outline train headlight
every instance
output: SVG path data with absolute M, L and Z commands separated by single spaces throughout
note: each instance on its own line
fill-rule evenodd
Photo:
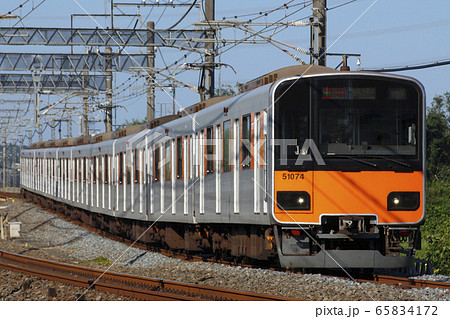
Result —
M 301 191 L 277 191 L 277 205 L 280 209 L 285 210 L 310 210 L 310 196 L 307 192 Z
M 414 211 L 418 209 L 420 205 L 420 192 L 391 192 L 387 198 L 387 211 Z

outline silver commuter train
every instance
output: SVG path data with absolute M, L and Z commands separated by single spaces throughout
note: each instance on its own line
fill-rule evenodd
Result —
M 178 250 L 211 252 L 220 258 L 234 257 L 248 259 L 278 261 L 281 266 L 293 268 L 384 268 L 409 266 L 420 239 L 419 225 L 423 220 L 424 195 L 423 186 L 424 167 L 423 144 L 423 88 L 411 78 L 356 72 L 342 72 L 319 66 L 297 66 L 278 70 L 246 84 L 246 92 L 206 107 L 201 103 L 182 111 L 182 115 L 161 125 L 123 136 L 96 143 L 93 137 L 84 145 L 57 146 L 53 144 L 37 145 L 21 152 L 21 186 L 25 192 L 47 198 L 55 204 L 62 203 L 76 209 L 71 215 L 95 213 L 83 218 L 93 225 L 149 244 L 158 243 Z M 400 186 L 391 190 L 406 198 L 405 202 L 418 201 L 413 220 L 382 221 L 382 214 L 389 213 L 389 194 L 384 210 L 369 208 L 370 213 L 355 214 L 345 211 L 319 213 L 320 203 L 315 203 L 314 196 L 320 192 L 320 186 L 313 183 L 314 178 L 307 175 L 316 169 L 314 155 L 311 161 L 297 167 L 278 168 L 274 157 L 275 145 L 267 143 L 283 136 L 277 135 L 275 114 L 284 93 L 278 95 L 275 100 L 276 89 L 287 83 L 292 86 L 303 79 L 317 78 L 375 79 L 381 83 L 394 80 L 401 90 L 405 83 L 405 99 L 414 100 L 415 117 L 407 119 L 415 129 L 415 144 L 401 146 L 404 153 L 393 154 L 393 159 L 373 159 L 376 170 L 363 163 L 373 160 L 340 159 L 354 167 L 340 170 L 341 174 L 381 170 L 392 174 L 404 171 L 415 174 L 411 185 Z M 335 219 L 326 219 L 327 214 L 347 224 L 332 229 L 327 226 Z M 405 165 L 386 166 L 399 158 L 405 161 Z M 299 147 L 307 139 L 315 136 L 310 132 L 298 141 Z M 304 182 L 302 186 L 288 181 L 291 177 Z M 287 221 L 280 218 L 280 210 L 288 217 Z M 399 246 L 408 237 L 408 247 Z M 347 94 L 337 90 L 326 94 Z M 396 107 L 406 107 L 402 100 Z M 399 210 L 410 212 L 411 207 Z M 317 215 L 315 222 L 311 217 Z

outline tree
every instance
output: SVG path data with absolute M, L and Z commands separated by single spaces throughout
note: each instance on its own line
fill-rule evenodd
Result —
M 427 141 L 427 189 L 426 214 L 425 223 L 421 230 L 424 242 L 423 249 L 418 255 L 431 261 L 435 272 L 446 275 L 450 275 L 450 162 L 450 91 L 441 95 L 434 97 L 431 107 L 427 111 L 426 127 Z
M 219 88 L 215 90 L 215 96 L 234 96 L 240 94 L 242 89 L 243 85 L 242 83 L 237 82 L 234 87 L 231 85 L 223 85 Z
M 433 98 L 432 106 L 428 109 L 426 122 L 427 140 L 427 171 L 429 179 L 433 180 L 448 179 L 450 176 L 450 119 L 449 115 L 450 109 L 450 92 L 447 92 L 443 95 L 437 96 Z
M 141 120 L 137 119 L 132 119 L 131 121 L 125 120 L 119 127 L 119 129 L 127 127 L 136 125 L 143 124 L 147 123 L 147 119 L 145 118 Z

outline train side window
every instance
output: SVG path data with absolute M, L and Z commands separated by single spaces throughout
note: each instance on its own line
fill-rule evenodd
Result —
M 64 161 L 66 161 L 65 168 L 65 179 L 68 180 L 69 180 L 69 160 L 68 158 Z
M 220 141 L 221 133 L 221 125 L 219 124 L 220 125 L 216 125 L 215 129 L 214 150 L 214 172 L 218 174 L 222 173 L 221 172 L 222 166 L 221 160 L 222 162 L 222 151 L 223 153 L 222 146 L 223 146 Z
M 97 177 L 98 179 L 97 172 L 97 158 L 95 155 L 92 159 L 93 163 L 93 168 L 92 179 L 92 183 L 95 184 L 97 183 Z
M 160 179 L 160 149 L 157 145 L 154 151 L 154 178 L 155 182 L 159 181 Z
M 264 149 L 265 145 L 264 130 L 264 114 L 265 113 L 261 112 L 259 118 L 259 130 L 256 132 L 259 132 L 260 135 L 259 140 L 260 138 L 258 149 L 260 153 L 259 155 L 260 157 L 260 167 L 263 168 L 264 166 Z
M 250 168 L 251 164 L 251 147 L 252 143 L 251 134 L 251 115 L 247 115 L 242 117 L 242 122 L 241 145 L 241 163 L 242 169 L 245 169 Z
M 232 140 L 233 144 L 232 149 L 232 164 L 236 170 L 239 170 L 240 164 L 240 122 L 239 118 L 234 120 L 234 125 L 233 132 L 235 135 Z
M 81 182 L 81 163 L 80 165 L 81 160 L 82 159 L 79 158 L 75 159 L 75 166 L 76 170 L 75 175 L 75 180 L 78 182 L 76 183 Z
M 177 179 L 181 179 L 183 176 L 183 154 L 182 139 L 181 137 L 177 137 L 176 142 L 176 151 L 177 161 L 176 173 L 177 171 L 176 177 Z
M 194 158 L 195 174 L 195 178 L 199 178 L 200 176 L 200 134 L 198 133 L 197 132 L 195 138 L 194 142 L 195 146 L 194 147 Z
M 140 149 L 136 149 L 134 152 L 134 182 L 135 184 L 139 184 L 140 182 Z
M 120 152 L 118 158 L 118 178 L 119 184 L 123 184 L 123 169 L 124 163 L 123 152 Z
M 231 161 L 231 120 L 230 120 L 223 122 L 223 126 L 222 141 L 223 145 L 222 154 L 223 172 L 231 172 L 232 168 Z
M 78 161 L 78 170 L 79 176 L 78 178 L 79 182 L 83 183 L 84 182 L 83 177 L 83 158 L 79 158 Z
M 310 102 L 311 92 L 310 83 L 306 80 L 297 83 L 287 82 L 283 83 L 277 90 L 275 97 L 274 116 L 273 120 L 274 130 L 274 161 L 275 169 L 288 169 L 288 165 L 294 167 L 304 143 L 310 136 Z M 303 161 L 303 168 L 313 168 L 310 165 L 313 161 Z M 344 107 L 341 111 L 344 112 Z
M 167 141 L 166 141 L 165 145 L 164 164 L 165 177 L 165 181 L 171 181 L 171 165 L 172 161 L 171 154 L 171 140 Z
M 91 178 L 92 174 L 91 167 L 91 158 L 87 158 L 86 156 L 85 161 L 85 168 L 86 182 L 87 184 L 91 184 Z
M 78 159 L 74 159 L 73 161 L 74 171 L 74 182 L 77 182 L 78 180 Z
M 86 183 L 86 171 L 85 158 L 81 158 L 80 161 L 80 179 L 82 183 Z
M 192 143 L 192 136 L 189 136 L 188 139 L 188 148 L 187 157 L 189 160 L 188 165 L 189 175 L 189 179 L 191 179 L 193 174 L 192 171 L 193 160 L 192 157 L 192 152 L 193 148 Z
M 213 127 L 208 127 L 206 131 L 206 174 L 213 174 L 214 172 L 214 138 Z
M 145 149 L 141 149 L 140 156 L 140 179 L 142 184 L 147 184 L 147 180 L 145 176 L 147 170 L 146 167 L 146 163 L 145 159 L 146 151 Z
M 97 159 L 98 165 L 98 170 L 97 179 L 99 184 L 103 183 L 103 156 L 99 156 Z
M 124 153 L 126 157 L 126 182 L 127 184 L 131 184 L 131 169 L 132 171 L 131 162 L 132 151 L 129 151 Z
M 109 184 L 109 164 L 110 156 L 108 155 L 104 155 L 105 168 L 104 169 L 104 182 L 105 184 Z M 100 172 L 102 172 L 101 170 Z

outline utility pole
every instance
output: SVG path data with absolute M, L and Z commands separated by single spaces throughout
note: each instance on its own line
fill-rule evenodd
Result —
M 203 81 L 204 87 L 201 92 L 201 100 L 204 100 L 208 98 L 214 97 L 215 85 L 214 81 L 215 77 L 215 55 L 214 48 L 215 50 L 215 45 L 214 41 L 208 41 L 205 45 L 206 51 L 208 52 L 205 56 L 205 64 L 203 74 Z M 205 19 L 208 24 L 215 20 L 215 0 L 205 0 L 205 8 L 204 6 Z M 206 40 L 214 40 L 215 36 L 215 31 L 211 24 L 210 28 L 206 31 Z
M 110 0 L 110 6 L 111 4 L 110 8 L 111 22 L 111 28 L 113 31 L 114 27 L 114 1 L 112 0 Z
M 10 186 L 13 187 L 17 187 L 16 182 L 16 155 L 15 157 L 16 151 L 15 144 L 17 144 L 17 140 L 16 142 L 15 140 L 14 145 L 11 142 L 10 149 L 10 154 L 11 162 L 10 171 L 12 176 L 12 180 L 10 177 L 11 182 Z
M 84 96 L 83 97 L 83 118 L 82 116 L 83 131 L 82 129 L 83 136 L 88 136 L 89 134 L 89 111 L 88 96 L 86 95 Z
M 175 115 L 176 99 L 175 100 L 176 96 L 176 86 L 175 82 L 173 82 L 172 87 L 169 87 L 169 91 L 172 91 L 172 114 Z
M 6 128 L 4 133 L 3 140 L 3 177 L 2 175 L 3 183 L 3 188 L 6 188 L 6 146 L 7 148 L 6 144 L 7 140 L 6 139 Z
M 67 111 L 67 117 L 68 115 L 67 122 L 67 137 L 70 138 L 72 137 L 72 108 L 68 108 Z
M 39 113 L 40 105 L 40 88 L 41 82 L 40 84 L 41 78 L 41 72 L 39 71 L 33 70 L 32 76 L 34 88 L 34 127 L 38 129 L 39 131 L 40 127 Z
M 89 108 L 87 91 L 86 89 L 88 81 L 88 71 L 84 71 L 84 85 L 85 87 L 83 99 L 83 121 L 82 119 L 83 125 L 83 136 L 88 136 L 89 134 Z
M 50 120 L 51 130 L 51 140 L 56 140 L 56 130 L 55 121 L 52 116 L 51 122 Z
M 313 18 L 311 18 L 311 26 L 310 47 L 311 55 L 310 64 L 317 65 L 326 66 L 326 12 L 327 0 L 313 0 Z
M 105 83 L 106 87 L 106 100 L 105 111 L 106 115 L 105 120 L 105 131 L 107 132 L 111 132 L 112 130 L 112 108 L 113 110 L 112 101 L 112 71 L 111 67 L 112 61 L 112 48 L 107 46 L 105 50 L 106 54 L 106 79 Z
M 154 41 L 154 32 L 153 32 L 155 25 L 153 21 L 149 21 L 147 24 L 147 27 L 150 31 L 147 36 L 149 40 L 149 44 L 150 44 L 147 48 L 147 66 L 148 66 L 146 78 L 147 78 L 147 121 L 149 122 L 155 118 L 155 95 L 154 78 L 154 74 L 152 71 L 155 65 L 155 49 L 153 45 Z
M 32 143 L 32 130 L 26 130 L 26 132 L 29 142 L 29 147 L 31 147 Z

